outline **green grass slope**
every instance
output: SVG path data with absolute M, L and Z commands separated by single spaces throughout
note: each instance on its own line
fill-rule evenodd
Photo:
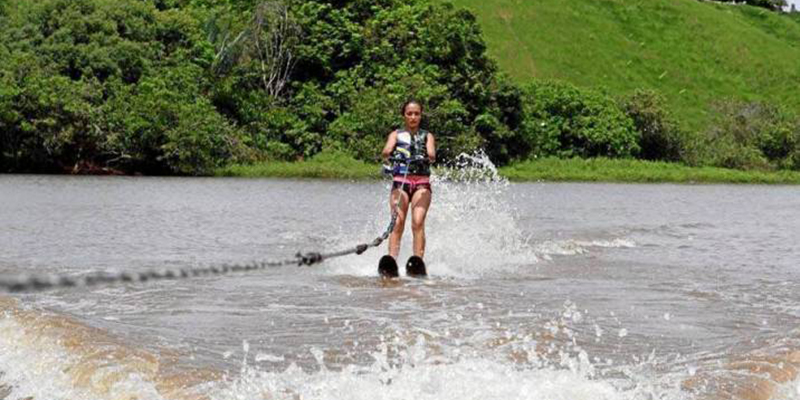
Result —
M 613 95 L 628 93 L 637 88 L 655 89 L 666 96 L 673 112 L 688 129 L 703 129 L 709 122 L 712 102 L 724 99 L 773 102 L 800 109 L 800 19 L 752 7 L 687 0 L 451 0 L 457 5 L 474 11 L 484 31 L 489 51 L 498 61 L 502 70 L 522 83 L 532 78 L 561 79 L 584 87 L 604 87 Z

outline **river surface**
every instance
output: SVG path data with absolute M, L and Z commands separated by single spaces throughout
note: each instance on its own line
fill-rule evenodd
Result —
M 800 186 L 566 184 L 544 183 L 510 184 L 499 179 L 436 177 L 433 202 L 428 218 L 427 279 L 378 280 L 375 267 L 386 246 L 307 267 L 286 266 L 243 274 L 20 294 L 0 294 L 0 399 L 438 399 L 800 399 Z M 389 223 L 388 183 L 303 180 L 44 176 L 0 175 L 0 277 L 7 280 L 33 275 L 79 276 L 167 268 L 197 268 L 232 263 L 291 259 L 299 251 L 335 251 L 373 240 Z M 410 256 L 409 226 L 400 259 Z

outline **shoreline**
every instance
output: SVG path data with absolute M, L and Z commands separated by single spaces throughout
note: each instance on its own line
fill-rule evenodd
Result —
M 567 159 L 546 158 L 514 163 L 497 169 L 498 175 L 512 182 L 562 182 L 631 183 L 718 184 L 795 185 L 800 184 L 800 171 L 747 171 L 714 167 L 690 167 L 676 162 L 657 162 L 627 159 L 607 159 L 603 158 L 585 159 Z M 331 154 L 302 161 L 278 161 L 249 164 L 233 164 L 218 168 L 209 174 L 195 176 L 200 178 L 215 177 L 341 180 L 354 181 L 368 181 L 386 179 L 381 173 L 381 164 L 358 161 L 347 156 Z M 101 174 L 95 173 L 87 174 L 78 172 L 62 174 L 66 176 L 167 177 L 192 177 L 187 175 Z M 14 173 L 8 172 L 1 175 L 39 175 L 39 173 Z M 446 167 L 434 167 L 442 173 L 446 173 Z
M 691 167 L 677 163 L 619 159 L 564 159 L 546 158 L 515 163 L 508 166 L 498 168 L 498 174 L 512 182 L 593 182 L 620 183 L 671 183 L 694 184 L 767 184 L 774 185 L 789 184 L 793 185 L 800 184 L 800 171 L 746 171 L 713 167 Z M 317 160 L 290 162 L 273 162 L 248 165 L 232 165 L 216 170 L 213 175 L 221 177 L 262 178 L 296 178 L 358 180 L 381 180 L 380 164 L 371 164 L 347 158 L 337 157 Z

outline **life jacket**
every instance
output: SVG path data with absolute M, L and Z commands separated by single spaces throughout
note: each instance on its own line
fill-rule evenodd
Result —
M 415 136 L 408 131 L 400 128 L 397 132 L 397 140 L 394 152 L 394 158 L 403 159 L 413 159 L 428 158 L 427 151 L 427 131 L 420 129 Z M 393 172 L 394 176 L 411 175 L 417 175 L 430 176 L 430 168 L 429 163 L 414 162 L 409 164 L 400 162 L 395 168 Z

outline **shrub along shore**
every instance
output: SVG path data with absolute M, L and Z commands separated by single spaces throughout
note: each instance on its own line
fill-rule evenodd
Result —
M 684 183 L 787 184 L 800 184 L 800 172 L 790 171 L 750 171 L 713 167 L 690 167 L 674 162 L 656 162 L 626 159 L 614 159 L 602 158 L 584 159 L 576 158 L 570 159 L 545 158 L 515 163 L 499 169 L 500 175 L 514 182 L 544 181 L 549 182 L 572 182 L 576 181 L 593 182 L 656 183 Z M 362 162 L 342 154 L 322 153 L 306 161 L 288 162 L 273 162 L 243 165 L 233 165 L 215 170 L 215 176 L 258 178 L 303 178 L 365 180 L 381 179 L 380 165 Z

